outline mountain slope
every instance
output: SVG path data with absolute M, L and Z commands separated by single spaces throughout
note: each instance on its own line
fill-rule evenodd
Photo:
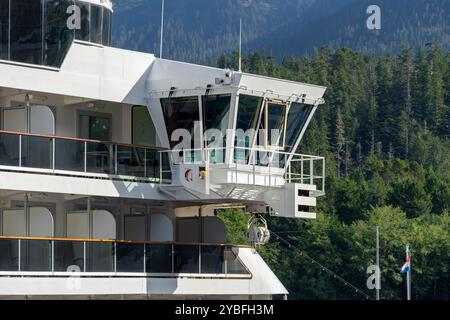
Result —
M 392 53 L 397 52 L 402 44 L 413 48 L 431 42 L 441 43 L 446 49 L 450 48 L 450 0 L 378 0 L 377 4 L 382 8 L 382 30 L 370 31 L 366 28 L 366 9 L 373 1 L 365 0 L 244 0 L 250 5 L 242 6 L 243 0 L 166 0 L 165 28 L 163 57 L 167 58 L 200 63 L 215 63 L 219 55 L 230 53 L 238 49 L 239 17 L 242 12 L 243 19 L 243 48 L 245 52 L 256 51 L 264 51 L 279 58 L 290 55 L 299 56 L 312 53 L 315 49 L 325 45 L 335 48 L 346 47 L 358 50 Z M 118 47 L 159 54 L 161 0 L 122 0 L 114 5 L 113 44 Z
M 356 50 L 368 52 L 387 53 L 398 52 L 401 45 L 414 48 L 431 43 L 440 43 L 445 49 L 450 49 L 450 1 L 446 0 L 378 0 L 377 4 L 381 9 L 381 30 L 369 30 L 366 26 L 366 21 L 369 16 L 366 12 L 367 7 L 372 4 L 373 0 L 353 0 L 335 11 L 326 13 L 329 0 L 318 0 L 310 9 L 312 18 L 304 21 L 298 19 L 281 28 L 278 32 L 278 38 L 269 45 L 254 44 L 253 46 L 262 49 L 268 50 L 276 56 L 280 57 L 293 54 L 297 56 L 312 52 L 313 50 L 325 45 L 335 48 L 348 47 Z M 320 12 L 325 13 L 320 16 L 312 12 Z
M 194 62 L 208 62 L 215 61 L 218 56 L 224 53 L 228 53 L 238 48 L 239 34 L 239 17 L 242 12 L 245 31 L 243 35 L 244 45 L 275 31 L 297 18 L 303 10 L 316 0 L 290 0 L 286 1 L 274 0 L 252 0 L 248 6 L 242 6 L 243 0 L 166 0 L 164 33 L 164 57 Z M 148 52 L 159 53 L 161 0 L 123 0 L 115 6 L 113 30 L 114 46 Z

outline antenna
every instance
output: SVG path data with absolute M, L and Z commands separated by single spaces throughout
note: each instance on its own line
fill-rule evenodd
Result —
M 161 25 L 160 42 L 160 58 L 162 58 L 163 47 L 163 43 L 164 25 L 164 16 L 165 0 L 162 0 L 161 9 Z
M 252 3 L 252 0 L 241 0 L 240 20 L 239 25 L 239 72 L 242 72 L 242 27 L 243 13 L 244 9 L 249 7 Z
M 240 18 L 239 35 L 239 72 L 242 72 L 242 12 Z

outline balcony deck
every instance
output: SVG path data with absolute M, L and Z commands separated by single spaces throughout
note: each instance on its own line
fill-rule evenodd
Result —
M 171 178 L 171 173 L 167 155 L 161 148 L 113 142 L 45 135 L 6 131 L 0 130 L 0 168 L 7 170 L 31 172 L 39 172 L 60 175 L 135 181 L 162 184 L 170 184 Z
M 25 237 L 10 237 L 0 236 L 0 276 L 13 276 L 30 277 L 34 276 L 67 277 L 152 277 L 177 278 L 181 277 L 198 278 L 251 278 L 251 274 L 238 257 L 239 248 L 250 248 L 243 246 L 220 244 L 208 244 L 169 242 L 132 241 L 84 239 Z

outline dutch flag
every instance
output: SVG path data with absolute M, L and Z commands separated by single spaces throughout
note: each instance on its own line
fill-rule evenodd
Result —
M 404 273 L 408 272 L 410 269 L 410 258 L 408 258 L 402 267 L 400 272 L 403 274 Z

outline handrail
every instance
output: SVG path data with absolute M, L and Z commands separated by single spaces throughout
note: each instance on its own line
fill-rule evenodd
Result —
M 208 243 L 186 242 L 162 241 L 139 241 L 127 240 L 105 239 L 99 239 L 69 238 L 47 237 L 38 237 L 16 236 L 0 236 L 0 240 L 26 240 L 49 241 L 57 241 L 80 242 L 89 242 L 112 243 L 140 244 L 150 244 L 183 245 L 192 245 L 211 246 L 226 247 L 249 248 L 253 248 L 249 245 L 243 245 L 219 243 Z
M 133 144 L 119 142 L 111 141 L 105 141 L 89 139 L 62 136 L 54 135 L 39 134 L 31 133 L 20 132 L 16 131 L 0 130 L 0 134 L 4 133 L 5 134 L 9 134 L 25 136 L 37 137 L 53 139 L 58 139 L 76 141 L 83 142 L 96 143 L 116 145 L 129 147 L 149 149 L 156 150 L 165 151 L 169 149 L 161 147 L 147 145 Z
M 10 249 L 1 251 L 0 276 L 19 273 L 23 273 L 27 275 L 43 272 L 53 275 L 74 273 L 86 275 L 98 274 L 101 276 L 107 274 L 112 277 L 120 276 L 124 273 L 134 273 L 145 274 L 151 277 L 152 274 L 175 276 L 185 274 L 192 276 L 219 275 L 235 275 L 252 276 L 251 272 L 239 257 L 239 253 L 233 250 L 240 247 L 251 248 L 250 246 L 238 246 L 234 245 L 180 242 L 134 241 L 103 239 L 77 239 L 46 237 L 0 236 L 0 242 L 3 248 L 7 245 Z M 210 257 L 203 260 L 202 257 Z
M 0 164 L 10 167 L 46 169 L 53 170 L 53 174 L 61 174 L 61 171 L 74 172 L 81 172 L 96 175 L 104 173 L 111 177 L 130 177 L 149 180 L 158 178 L 161 185 L 172 178 L 167 176 L 170 172 L 165 170 L 166 160 L 162 156 L 162 152 L 167 149 L 145 145 L 130 144 L 79 138 L 52 135 L 28 133 L 13 131 L 0 130 L 0 138 L 14 139 L 15 146 L 11 144 L 4 146 L 2 162 Z M 24 149 L 28 145 L 42 146 L 38 143 L 47 143 L 50 153 L 41 153 L 42 149 Z M 64 146 L 69 143 L 77 145 L 69 150 Z M 63 159 L 67 153 L 68 163 L 56 159 Z

